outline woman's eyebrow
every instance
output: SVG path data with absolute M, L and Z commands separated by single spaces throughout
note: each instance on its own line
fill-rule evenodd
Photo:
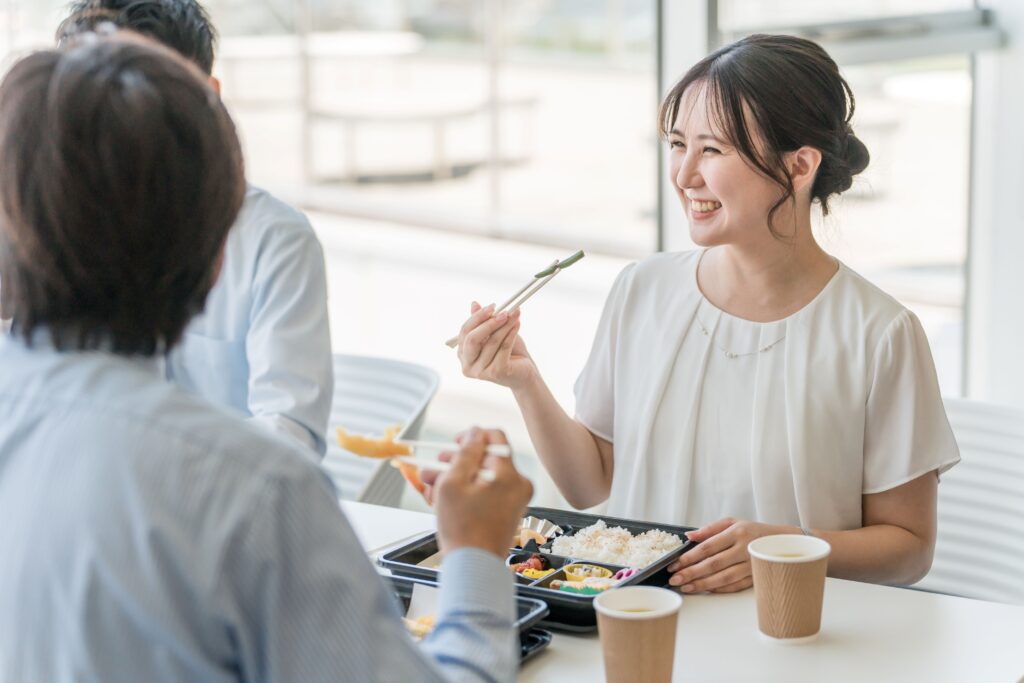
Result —
M 711 134 L 703 133 L 695 136 L 695 139 L 700 140 L 710 140 L 725 145 L 725 141 Z M 674 127 L 670 132 L 670 134 L 685 139 L 686 137 L 685 133 Z

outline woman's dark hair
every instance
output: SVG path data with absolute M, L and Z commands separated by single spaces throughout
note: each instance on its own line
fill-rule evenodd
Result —
M 773 235 L 779 237 L 772 223 L 773 216 L 793 195 L 794 189 L 784 164 L 783 154 L 808 146 L 820 151 L 822 158 L 811 191 L 811 198 L 820 202 L 823 213 L 828 215 L 828 198 L 851 187 L 853 177 L 865 169 L 869 162 L 868 149 L 854 134 L 850 125 L 855 109 L 854 95 L 832 58 L 815 42 L 792 36 L 755 34 L 718 49 L 692 67 L 664 98 L 659 115 L 659 132 L 667 138 L 677 118 L 684 94 L 691 85 L 702 86 L 709 105 L 709 117 L 727 139 L 752 166 L 783 188 L 783 195 L 769 210 L 768 223 Z M 758 149 L 751 125 L 760 133 L 765 145 Z
M 47 333 L 58 349 L 104 349 L 123 354 L 154 355 L 177 344 L 188 321 L 201 310 L 215 279 L 224 240 L 241 206 L 245 190 L 242 156 L 232 120 L 197 68 L 169 50 L 141 37 L 119 34 L 112 38 L 92 38 L 68 49 L 38 52 L 16 63 L 0 85 L 0 266 L 4 314 L 14 317 L 12 332 L 32 344 L 35 332 Z
M 99 24 L 109 23 L 121 29 L 128 29 L 151 38 L 172 49 L 194 63 L 208 76 L 212 71 L 217 35 L 207 12 L 196 0 L 78 0 L 70 5 L 70 14 L 57 30 L 58 42 L 79 32 L 95 30 Z

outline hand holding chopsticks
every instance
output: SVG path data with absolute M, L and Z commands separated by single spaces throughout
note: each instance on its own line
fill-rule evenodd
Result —
M 521 288 L 499 307 L 495 309 L 492 315 L 496 315 L 506 310 L 510 312 L 517 310 L 560 272 L 580 260 L 586 255 L 581 250 L 561 261 L 556 259 L 545 269 L 539 272 Z M 454 348 L 459 344 L 459 336 L 458 335 L 446 341 L 447 346 Z

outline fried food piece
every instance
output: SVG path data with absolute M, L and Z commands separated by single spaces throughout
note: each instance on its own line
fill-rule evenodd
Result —
M 417 640 L 424 638 L 431 632 L 435 625 L 435 618 L 432 616 L 424 616 L 414 620 L 403 617 L 403 621 L 409 633 Z
M 409 455 L 413 452 L 409 445 L 395 443 L 394 438 L 400 433 L 401 425 L 393 425 L 385 430 L 383 438 L 377 439 L 350 433 L 341 427 L 336 428 L 338 442 L 341 447 L 357 455 L 374 458 L 385 458 L 403 455 Z
M 341 427 L 336 428 L 338 442 L 341 447 L 359 456 L 384 459 L 412 454 L 412 447 L 408 445 L 395 443 L 394 438 L 401 432 L 401 425 L 393 425 L 386 429 L 382 438 L 376 439 L 355 434 L 351 434 Z M 392 465 L 398 468 L 403 477 L 422 495 L 427 489 L 419 476 L 419 471 L 416 466 L 392 460 Z
M 399 469 L 400 472 L 409 484 L 413 486 L 416 491 L 421 495 L 425 494 L 426 487 L 418 475 L 419 469 L 414 465 L 393 460 L 392 464 Z

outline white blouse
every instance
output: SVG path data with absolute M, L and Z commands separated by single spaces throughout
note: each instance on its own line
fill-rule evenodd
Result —
M 765 522 L 841 530 L 861 527 L 861 495 L 889 490 L 934 469 L 943 472 L 959 462 L 959 452 L 946 417 L 927 340 L 918 319 L 902 305 L 843 265 L 824 288 L 805 308 L 782 320 L 759 324 L 731 316 L 707 302 L 697 286 L 696 273 L 701 251 L 658 254 L 622 270 L 608 298 L 589 358 L 575 386 L 577 419 L 595 434 L 614 443 L 614 473 L 607 514 L 629 518 L 697 526 L 728 516 Z

